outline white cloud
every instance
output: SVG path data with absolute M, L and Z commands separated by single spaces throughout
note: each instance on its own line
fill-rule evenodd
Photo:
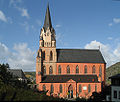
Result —
M 29 48 L 28 47 L 26 43 L 23 43 L 15 44 L 13 48 L 14 51 L 13 52 L 9 51 L 9 49 L 4 44 L 0 43 L 0 53 L 1 51 L 0 56 L 0 62 L 3 63 L 8 62 L 11 68 L 17 69 L 20 68 L 18 69 L 23 69 L 25 71 L 32 71 L 34 70 L 35 72 L 35 51 L 33 51 Z
M 113 18 L 112 23 L 109 23 L 108 26 L 113 26 L 113 24 L 119 24 L 120 22 L 120 18 Z
M 42 25 L 40 20 L 36 20 L 36 22 L 40 27 Z
M 106 38 L 109 40 L 110 40 L 114 39 L 111 37 Z
M 30 18 L 29 13 L 28 15 L 28 10 L 24 8 L 18 7 L 16 5 L 16 7 L 21 13 L 22 18 L 23 17 Z
M 25 30 L 27 34 L 31 29 L 35 31 L 36 31 L 36 29 L 34 25 L 30 24 L 26 21 L 22 22 L 24 23 L 20 23 L 20 24 Z
M 118 23 L 120 23 L 120 18 L 113 18 L 113 22 L 117 24 Z
M 118 47 L 113 50 L 112 49 L 110 46 L 111 45 L 106 44 L 108 45 L 102 44 L 102 43 L 95 40 L 96 41 L 91 41 L 90 43 L 85 45 L 85 49 L 98 49 L 100 45 L 100 50 L 107 64 L 107 67 L 115 63 L 120 61 L 120 51 L 119 53 L 120 49 L 120 45 L 118 45 Z
M 10 0 L 9 5 L 14 7 L 15 8 L 19 11 L 20 11 L 22 17 L 30 18 L 29 14 L 28 13 L 28 9 L 27 9 L 22 6 L 21 7 L 22 1 L 23 0 Z
M 2 63 L 6 60 L 6 56 L 9 56 L 10 54 L 8 49 L 6 45 L 4 44 L 0 43 L 0 62 L 2 62 Z
M 20 8 L 19 10 L 21 11 L 21 16 L 29 18 L 28 10 L 24 8 Z
M 113 24 L 114 23 L 109 23 L 108 26 L 112 26 Z
M 9 5 L 11 6 L 12 5 L 16 6 L 17 4 L 22 2 L 22 0 L 10 0 Z
M 4 13 L 0 10 L 0 20 L 4 22 L 7 22 L 7 19 Z
M 54 27 L 57 28 L 61 27 L 62 26 L 58 24 Z

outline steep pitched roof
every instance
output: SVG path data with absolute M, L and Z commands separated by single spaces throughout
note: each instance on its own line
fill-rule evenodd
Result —
M 13 76 L 24 79 L 26 79 L 25 75 L 22 70 L 23 69 L 10 69 L 8 70 L 12 75 L 13 73 Z
M 44 24 L 43 28 L 45 29 L 45 32 L 48 27 L 51 29 L 52 27 L 51 18 L 49 8 L 49 4 L 48 4 L 45 17 Z
M 99 50 L 95 50 L 81 49 L 56 49 L 57 51 L 57 62 L 60 63 L 106 63 L 100 51 Z
M 46 75 L 45 77 L 44 75 L 42 82 L 40 83 L 65 83 L 71 79 L 77 82 L 78 84 L 78 82 L 83 83 L 96 83 L 94 82 L 98 83 L 98 80 L 97 75 Z

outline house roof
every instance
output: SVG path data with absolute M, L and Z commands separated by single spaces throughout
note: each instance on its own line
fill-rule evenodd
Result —
M 65 83 L 71 79 L 77 82 L 78 84 L 78 82 L 81 83 L 96 83 L 94 82 L 98 83 L 98 80 L 97 75 L 48 75 L 44 76 L 41 83 Z
M 9 69 L 8 71 L 13 74 L 13 76 L 24 79 L 26 79 L 25 75 L 22 70 L 23 69 Z
M 106 63 L 100 51 L 98 50 L 84 49 L 56 49 L 57 51 L 57 62 L 60 63 Z
M 110 79 L 114 78 L 117 79 L 115 78 L 119 79 L 120 79 L 120 74 L 119 74 L 109 77 Z

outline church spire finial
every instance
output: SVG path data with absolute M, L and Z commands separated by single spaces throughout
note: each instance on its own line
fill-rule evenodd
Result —
M 44 22 L 44 26 L 43 26 L 45 30 L 49 27 L 50 28 L 52 28 L 52 26 L 50 14 L 49 8 L 49 4 L 48 2 L 46 13 Z

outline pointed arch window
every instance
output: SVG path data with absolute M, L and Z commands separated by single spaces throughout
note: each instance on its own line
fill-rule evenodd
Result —
M 60 93 L 62 93 L 62 87 L 61 83 L 59 87 Z
M 100 64 L 99 71 L 99 77 L 103 76 L 102 75 L 102 66 Z
M 50 59 L 52 62 L 53 58 L 53 53 L 54 52 L 50 51 Z
M 51 65 L 49 69 L 49 74 L 53 74 L 53 69 Z
M 92 92 L 91 91 L 91 85 L 89 83 L 88 88 L 88 93 Z
M 77 64 L 76 69 L 76 73 L 79 73 L 79 68 Z
M 70 68 L 68 64 L 67 69 L 67 74 L 70 74 Z
M 44 76 L 46 73 L 46 67 L 44 65 L 43 69 L 44 67 Z
M 58 74 L 61 74 L 61 66 L 59 64 L 58 70 Z
M 50 93 L 53 93 L 54 91 L 54 87 L 52 83 L 51 86 Z
M 97 85 L 95 83 L 95 92 L 97 92 Z
M 87 73 L 87 65 L 85 65 L 84 69 L 84 73 Z
M 43 88 L 43 91 L 46 91 L 46 86 L 44 84 L 42 88 Z
M 96 68 L 94 64 L 92 68 L 92 73 L 95 73 L 96 72 Z
M 79 93 L 83 92 L 82 91 L 82 87 L 83 86 L 79 85 Z
M 45 60 L 45 51 L 43 51 L 42 54 L 43 56 L 43 60 Z

